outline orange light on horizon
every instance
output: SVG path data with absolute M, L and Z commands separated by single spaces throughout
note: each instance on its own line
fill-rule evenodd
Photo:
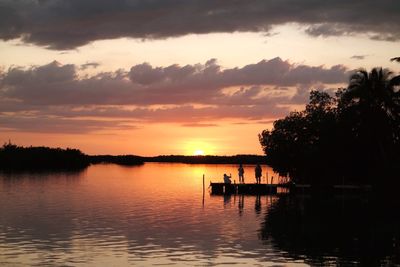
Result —
M 210 155 L 216 152 L 214 146 L 207 142 L 202 140 L 191 140 L 186 142 L 184 148 L 186 156 L 187 155 L 197 155 L 195 156 L 204 155 Z
M 204 155 L 204 151 L 199 149 L 200 150 L 195 150 L 194 153 L 194 155 L 199 156 L 200 155 Z

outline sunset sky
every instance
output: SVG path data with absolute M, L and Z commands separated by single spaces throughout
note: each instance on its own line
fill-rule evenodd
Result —
M 135 154 L 147 156 L 163 154 L 212 154 L 223 155 L 246 154 L 262 154 L 257 135 L 264 129 L 271 128 L 273 120 L 283 117 L 293 110 L 302 109 L 307 101 L 310 88 L 333 92 L 340 87 L 346 86 L 350 75 L 355 69 L 381 66 L 399 73 L 400 64 L 389 60 L 400 55 L 400 0 L 369 1 L 261 0 L 237 0 L 233 1 L 195 0 L 0 0 L 0 142 L 10 141 L 19 145 L 37 145 L 78 148 L 89 154 Z

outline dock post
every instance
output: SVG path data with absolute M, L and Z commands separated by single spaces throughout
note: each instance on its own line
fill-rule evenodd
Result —
M 203 173 L 203 189 L 202 204 L 204 208 L 204 203 L 205 189 L 205 176 Z
M 205 186 L 205 176 L 203 173 L 203 194 L 204 196 Z

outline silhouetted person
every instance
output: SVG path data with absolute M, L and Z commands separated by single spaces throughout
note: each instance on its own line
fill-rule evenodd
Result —
M 255 173 L 256 183 L 259 184 L 261 183 L 262 170 L 260 164 L 257 164 L 255 168 Z
M 224 183 L 231 184 L 231 178 L 230 180 L 231 176 L 229 176 L 226 174 L 225 173 L 223 177 L 224 179 Z
M 243 164 L 240 164 L 238 170 L 239 179 L 239 183 L 244 183 L 244 169 L 242 165 Z

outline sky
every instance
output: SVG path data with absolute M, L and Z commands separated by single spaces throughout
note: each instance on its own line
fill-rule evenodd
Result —
M 177 154 L 213 154 L 218 155 L 263 154 L 257 134 L 273 127 L 273 121 L 303 108 L 308 99 L 310 90 L 321 90 L 333 93 L 336 89 L 346 87 L 350 75 L 360 68 L 384 67 L 399 73 L 400 63 L 389 61 L 393 57 L 400 56 L 400 2 L 396 0 L 321 1 L 317 0 L 236 0 L 232 1 L 192 0 L 0 0 L 0 141 L 25 145 L 80 148 L 86 154 L 134 154 L 146 156 Z

